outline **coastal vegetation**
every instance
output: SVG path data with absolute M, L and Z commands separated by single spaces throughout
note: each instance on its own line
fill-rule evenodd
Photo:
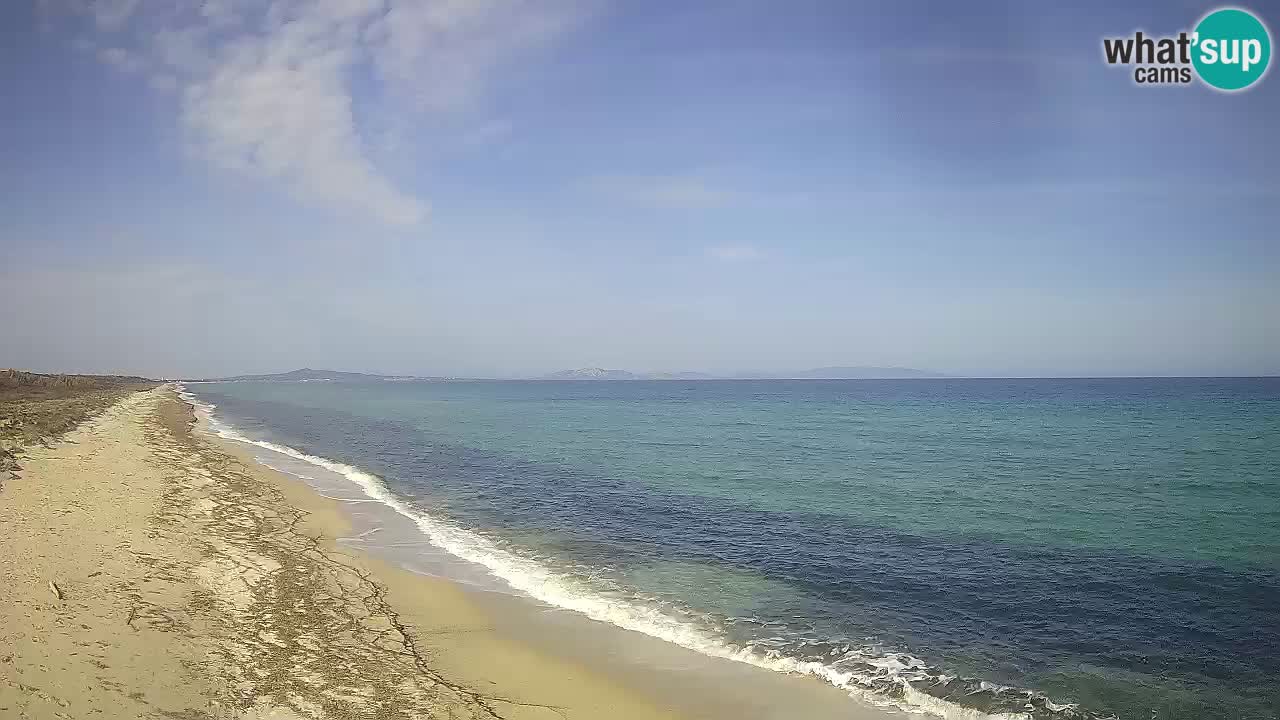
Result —
M 18 458 L 24 446 L 48 441 L 65 433 L 87 418 L 99 413 L 128 393 L 157 386 L 156 381 L 140 377 L 54 374 L 41 374 L 12 369 L 0 370 L 0 481 L 7 477 L 7 473 L 18 469 Z

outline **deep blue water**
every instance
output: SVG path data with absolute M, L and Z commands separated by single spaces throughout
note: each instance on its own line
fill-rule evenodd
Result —
M 856 688 L 910 701 L 904 686 L 969 707 L 1050 717 L 1274 719 L 1280 716 L 1280 379 L 1234 379 L 808 381 L 220 383 L 188 387 L 244 434 L 350 464 L 380 476 L 390 490 L 424 512 L 477 532 L 561 575 L 572 588 L 659 610 L 730 645 L 823 664 Z

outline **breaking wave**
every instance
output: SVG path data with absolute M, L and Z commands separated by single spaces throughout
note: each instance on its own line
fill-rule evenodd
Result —
M 1040 693 L 947 674 L 906 653 L 888 651 L 871 645 L 856 646 L 848 643 L 804 643 L 802 647 L 776 639 L 747 643 L 732 643 L 708 620 L 691 611 L 681 617 L 619 587 L 616 593 L 594 588 L 478 531 L 467 529 L 414 507 L 392 493 L 380 478 L 356 467 L 276 443 L 249 438 L 214 414 L 215 405 L 201 401 L 179 384 L 178 393 L 217 436 L 284 455 L 343 476 L 366 495 L 412 521 L 432 544 L 459 558 L 479 565 L 513 589 L 536 600 L 632 631 L 639 632 L 712 657 L 722 658 L 778 672 L 812 675 L 871 704 L 938 716 L 950 720 L 1090 720 L 1101 717 L 1070 704 L 1056 703 Z

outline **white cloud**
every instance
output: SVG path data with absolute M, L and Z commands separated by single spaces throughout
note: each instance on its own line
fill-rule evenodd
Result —
M 107 65 L 130 72 L 144 71 L 148 83 L 159 91 L 178 91 L 180 120 L 197 155 L 214 165 L 279 184 L 302 200 L 366 215 L 390 224 L 411 225 L 425 218 L 427 204 L 390 177 L 374 160 L 368 146 L 378 143 L 360 126 L 370 116 L 419 118 L 442 112 L 455 113 L 472 105 L 498 70 L 520 54 L 554 38 L 583 18 L 587 0 L 278 0 L 204 0 L 194 7 L 182 0 L 141 4 L 138 0 L 66 0 L 81 17 L 89 16 L 101 35 L 99 58 Z M 368 77 L 367 67 L 381 80 L 352 87 L 353 77 Z M 121 39 L 135 37 L 134 47 L 124 48 Z M 406 118 L 404 125 L 416 129 L 422 124 Z
M 756 260 L 761 258 L 762 254 L 757 248 L 747 245 L 723 245 L 708 248 L 706 252 L 708 256 L 716 260 L 727 262 L 740 262 Z
M 369 25 L 365 34 L 382 77 L 421 108 L 432 110 L 455 109 L 468 103 L 485 85 L 487 77 L 496 66 L 522 51 L 540 45 L 574 25 L 585 13 L 584 3 L 574 0 L 545 0 L 541 2 L 524 2 L 520 0 L 447 0 L 439 1 L 391 0 L 386 12 Z
M 151 46 L 152 52 L 157 64 L 182 74 L 197 77 L 210 71 L 213 65 L 213 57 L 208 46 L 210 31 L 206 26 L 164 27 L 152 35 Z
M 109 30 L 119 28 L 133 15 L 139 4 L 139 0 L 96 0 L 91 6 L 95 21 L 100 28 Z
M 495 120 L 473 126 L 461 136 L 460 144 L 469 147 L 484 147 L 499 143 L 511 135 L 513 128 L 509 121 Z
M 143 67 L 143 60 L 127 50 L 117 47 L 108 47 L 99 51 L 98 56 L 101 61 L 123 72 L 136 72 Z
M 200 9 L 200 14 L 215 26 L 237 25 L 242 22 L 248 11 L 252 10 L 255 0 L 203 0 Z
M 148 79 L 148 83 L 154 90 L 162 92 L 173 92 L 177 87 L 177 79 L 171 74 L 161 72 L 151 75 Z
M 425 204 L 394 186 L 366 157 L 353 112 L 353 99 L 345 77 L 361 51 L 354 42 L 361 23 L 380 3 L 367 1 L 360 3 L 310 3 L 300 14 L 270 33 L 244 38 L 224 52 L 208 77 L 185 88 L 181 113 L 186 126 L 195 131 L 201 151 L 215 164 L 278 181 L 307 200 L 357 209 L 392 224 L 414 224 L 425 215 Z
M 587 183 L 587 187 L 594 191 L 628 203 L 652 208 L 690 210 L 719 208 L 731 204 L 739 196 L 735 192 L 718 186 L 700 177 L 692 175 L 665 175 L 661 176 L 609 176 L 592 178 Z

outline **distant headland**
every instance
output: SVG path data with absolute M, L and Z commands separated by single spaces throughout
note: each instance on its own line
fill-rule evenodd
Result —
M 641 372 L 591 367 L 564 370 L 546 374 L 514 377 L 385 375 L 379 374 L 305 368 L 280 373 L 250 374 L 216 378 L 191 379 L 190 382 L 348 382 L 403 381 L 504 380 L 586 380 L 609 381 L 662 380 L 775 379 L 898 379 L 943 378 L 950 376 L 931 371 L 901 367 L 855 366 L 831 366 L 794 371 L 744 371 L 724 373 L 715 373 L 695 371 Z

